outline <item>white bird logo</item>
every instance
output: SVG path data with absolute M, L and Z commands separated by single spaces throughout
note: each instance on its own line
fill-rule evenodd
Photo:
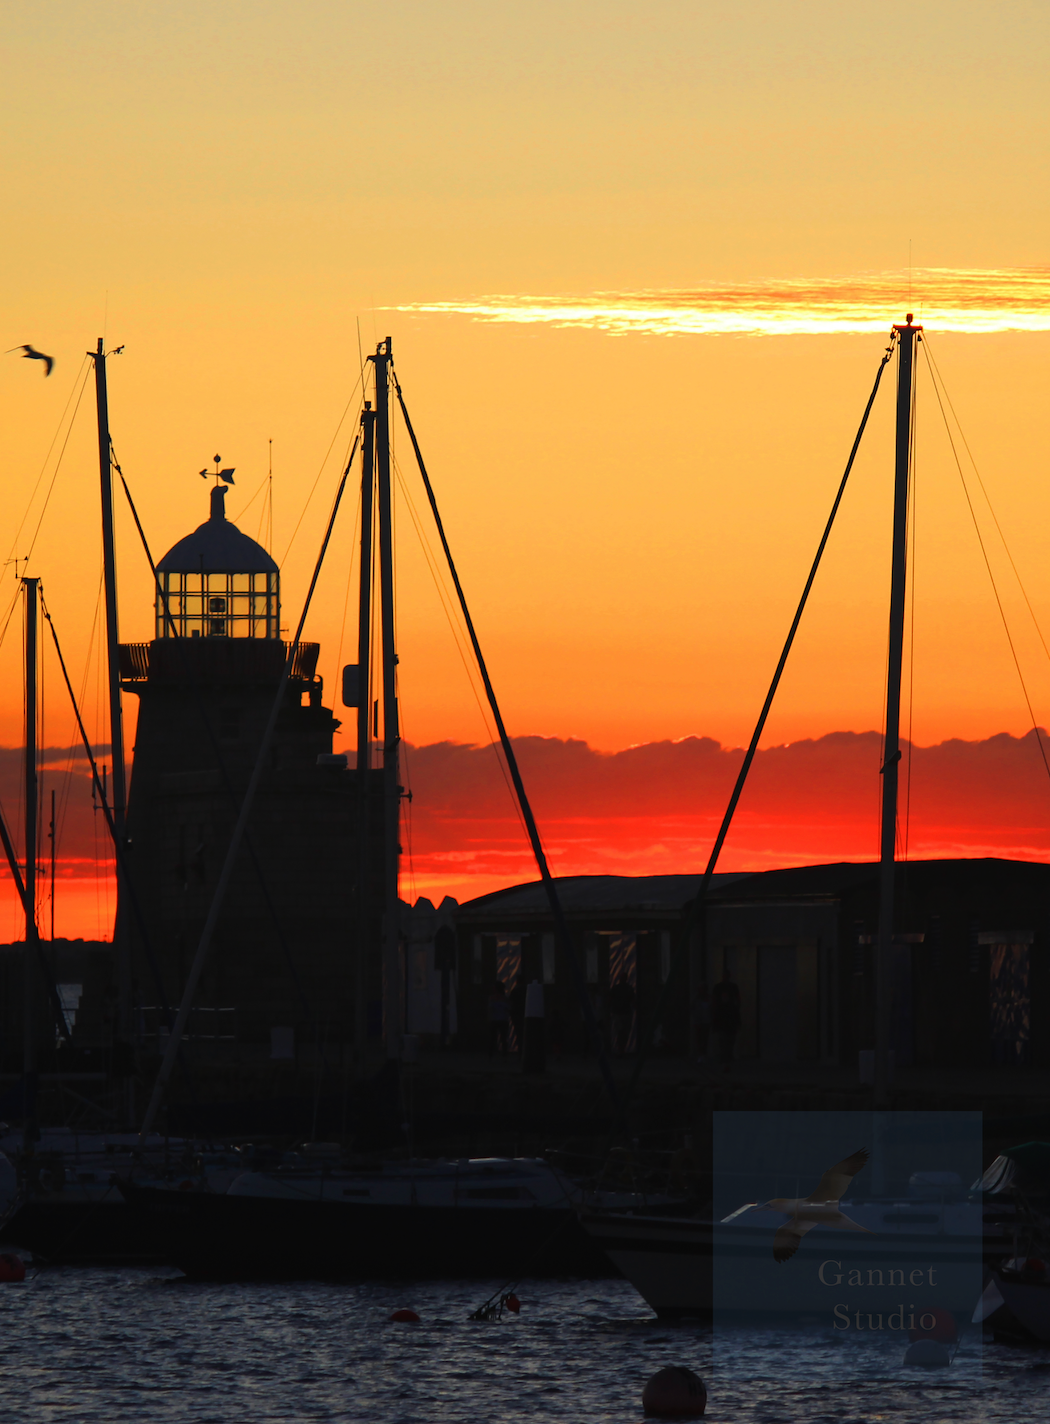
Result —
M 868 1162 L 869 1152 L 862 1148 L 825 1171 L 816 1188 L 808 1197 L 795 1199 L 783 1198 L 772 1199 L 765 1204 L 765 1208 L 789 1214 L 791 1220 L 778 1228 L 774 1238 L 773 1255 L 777 1263 L 784 1263 L 795 1254 L 803 1237 L 817 1225 L 821 1224 L 837 1229 L 869 1231 L 841 1213 L 839 1202 L 853 1178 Z

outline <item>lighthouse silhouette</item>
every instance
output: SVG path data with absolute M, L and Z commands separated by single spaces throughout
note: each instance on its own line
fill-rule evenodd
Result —
M 196 1081 L 193 1113 L 173 1083 L 169 1130 L 294 1131 L 312 1124 L 283 1121 L 294 1109 L 297 1073 L 308 1095 L 322 1057 L 340 1060 L 353 1051 L 355 926 L 375 912 L 375 929 L 367 931 L 365 993 L 378 1001 L 383 809 L 381 773 L 369 772 L 363 813 L 358 776 L 332 748 L 339 721 L 324 703 L 318 644 L 300 643 L 295 655 L 253 812 L 190 1018 L 185 1049 Z M 224 483 L 210 490 L 210 517 L 158 561 L 153 641 L 121 646 L 122 688 L 140 698 L 128 811 L 130 889 L 122 887 L 117 930 L 130 940 L 134 975 L 137 1070 L 146 1078 L 165 1043 L 164 998 L 174 1010 L 179 1003 L 290 648 L 281 638 L 280 569 L 267 551 L 226 518 Z M 255 1101 L 252 1122 L 224 1121 L 221 1107 L 241 1096 Z M 273 1123 L 259 1120 L 279 1078 L 283 1106 L 272 1100 Z M 362 827 L 375 853 L 359 854 Z M 369 912 L 359 918 L 356 896 L 364 895 Z

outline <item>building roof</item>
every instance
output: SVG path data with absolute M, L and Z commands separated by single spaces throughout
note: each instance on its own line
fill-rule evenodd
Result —
M 584 876 L 555 878 L 564 913 L 576 919 L 611 916 L 676 917 L 700 889 L 702 875 L 634 876 Z M 879 870 L 878 862 L 844 862 L 748 873 L 714 874 L 709 894 L 712 906 L 727 902 L 747 902 L 835 900 L 848 897 L 863 888 L 877 889 Z M 1025 885 L 1050 887 L 1050 866 L 1042 862 L 981 858 L 898 862 L 898 868 L 913 890 L 941 885 L 954 886 L 981 884 L 991 889 Z M 541 881 L 536 881 L 489 893 L 461 904 L 456 916 L 459 923 L 506 920 L 508 930 L 516 919 L 550 919 L 549 903 Z
M 211 492 L 211 512 L 208 520 L 170 549 L 157 564 L 157 572 L 252 573 L 257 572 L 278 573 L 278 566 L 262 546 L 240 531 L 225 515 L 224 501 L 226 486 L 218 485 Z
M 836 898 L 848 895 L 862 887 L 877 885 L 880 869 L 879 862 L 840 862 L 765 871 L 748 876 L 746 886 L 715 889 L 711 898 L 717 900 L 733 899 L 762 900 L 800 898 Z M 992 888 L 1008 884 L 1046 884 L 1050 877 L 1050 866 L 1043 862 L 1013 860 L 1004 858 L 985 857 L 981 858 L 897 861 L 897 872 L 915 889 L 951 884 L 982 885 Z
M 570 915 L 676 913 L 697 893 L 703 877 L 699 874 L 637 877 L 623 876 L 590 876 L 556 877 L 555 882 L 563 908 Z M 550 916 L 549 904 L 542 881 L 535 881 L 490 893 L 465 902 L 457 911 L 457 921 L 469 918 L 490 919 L 496 916 Z M 747 874 L 719 874 L 712 878 L 717 886 L 750 878 Z

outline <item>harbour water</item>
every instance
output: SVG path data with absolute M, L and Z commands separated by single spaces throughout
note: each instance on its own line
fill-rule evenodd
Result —
M 1050 1350 L 988 1345 L 980 1357 L 977 1332 L 964 1337 L 955 1369 L 927 1372 L 903 1369 L 899 1341 L 872 1362 L 866 1378 L 842 1379 L 840 1342 L 825 1325 L 719 1332 L 719 1368 L 712 1372 L 712 1334 L 697 1322 L 670 1324 L 656 1320 L 626 1281 L 536 1281 L 520 1284 L 521 1314 L 482 1324 L 466 1318 L 500 1282 L 200 1285 L 147 1270 L 51 1269 L 0 1289 L 3 1415 L 6 1423 L 148 1421 L 152 1424 L 229 1424 L 233 1421 L 369 1421 L 374 1424 L 460 1424 L 507 1420 L 640 1423 L 643 1384 L 661 1365 L 682 1363 L 702 1375 L 709 1387 L 708 1420 L 863 1424 L 882 1420 L 913 1424 L 1042 1418 L 1050 1398 Z M 406 1305 L 420 1313 L 420 1324 L 392 1324 L 389 1313 Z

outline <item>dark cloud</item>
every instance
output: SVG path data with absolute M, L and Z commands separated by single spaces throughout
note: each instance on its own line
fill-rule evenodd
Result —
M 744 753 L 704 737 L 652 742 L 612 753 L 596 751 L 579 739 L 524 737 L 515 740 L 516 752 L 555 873 L 656 873 L 702 869 Z M 881 745 L 878 733 L 835 733 L 759 751 L 722 856 L 722 869 L 741 869 L 838 859 L 869 859 L 877 856 Z M 953 740 L 911 750 L 903 763 L 901 822 L 911 856 L 994 854 L 1050 860 L 1050 782 L 1034 732 L 1020 738 L 1003 734 L 976 741 Z M 407 778 L 413 793 L 405 839 L 406 890 L 463 896 L 535 876 L 531 856 L 496 750 L 491 746 L 444 742 L 404 749 Z M 90 779 L 83 755 L 74 755 L 58 851 L 72 874 L 109 850 L 104 826 L 92 808 Z M 20 842 L 21 748 L 0 748 L 0 798 L 13 833 Z M 48 748 L 44 755 L 43 796 L 54 786 L 63 802 L 68 748 Z
M 707 738 L 654 742 L 613 753 L 598 752 L 580 740 L 527 737 L 513 743 L 553 867 L 559 873 L 653 873 L 702 869 L 744 753 Z M 868 859 L 877 856 L 882 738 L 873 733 L 837 733 L 764 749 L 756 758 L 720 863 L 727 870 L 836 859 Z M 1035 733 L 1020 738 L 1002 734 L 978 741 L 951 740 L 929 747 L 906 748 L 901 781 L 901 824 L 911 856 L 996 854 L 1050 859 L 1050 782 Z M 412 789 L 412 867 L 423 887 L 470 893 L 534 875 L 526 843 L 494 748 L 445 742 L 406 750 Z

